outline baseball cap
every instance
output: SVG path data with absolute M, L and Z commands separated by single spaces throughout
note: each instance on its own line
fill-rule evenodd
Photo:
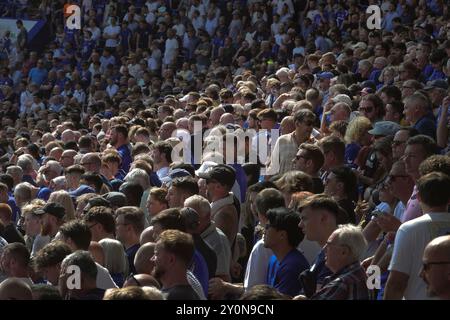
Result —
M 335 77 L 335 76 L 332 72 L 327 71 L 319 73 L 316 75 L 318 79 L 331 79 Z
M 121 207 L 126 206 L 127 202 L 126 196 L 123 193 L 119 192 L 109 192 L 105 194 L 104 193 L 103 198 L 106 200 L 111 204 L 111 206 L 117 207 Z
M 440 88 L 446 90 L 448 89 L 448 85 L 447 81 L 446 81 L 442 79 L 438 79 L 428 82 L 427 86 L 425 86 L 424 90 L 428 90 L 436 88 Z
M 390 121 L 379 121 L 374 124 L 373 129 L 369 130 L 368 133 L 375 136 L 384 136 L 393 135 L 399 130 L 401 126 L 398 124 L 394 122 Z
M 95 191 L 92 187 L 85 185 L 80 185 L 80 187 L 75 190 L 69 192 L 69 194 L 72 198 L 76 198 L 84 194 L 91 193 L 95 193 Z
M 64 217 L 65 213 L 65 208 L 62 206 L 56 203 L 47 203 L 44 207 L 35 211 L 34 214 L 38 215 L 42 215 L 47 213 L 52 215 L 60 219 L 61 219 Z
M 212 179 L 216 180 L 222 184 L 229 186 L 230 188 L 234 185 L 236 178 L 236 174 L 235 170 L 231 166 L 224 164 L 219 164 L 217 165 L 210 168 L 210 169 L 203 173 L 199 173 L 198 176 L 207 180 L 212 180 Z
M 189 207 L 185 207 L 180 210 L 181 215 L 185 218 L 186 227 L 189 229 L 196 229 L 200 223 L 200 218 L 198 212 L 192 208 Z
M 332 101 L 336 103 L 341 102 L 345 103 L 349 106 L 351 107 L 352 105 L 352 101 L 350 97 L 348 95 L 344 94 L 339 94 L 332 98 Z
M 167 186 L 171 186 L 170 185 L 174 179 L 187 176 L 191 176 L 189 172 L 187 170 L 179 168 L 175 168 L 177 169 L 171 169 L 168 174 L 168 175 L 162 178 L 161 181 L 163 183 L 167 185 Z

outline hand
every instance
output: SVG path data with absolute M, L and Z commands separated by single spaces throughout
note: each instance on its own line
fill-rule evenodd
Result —
M 380 216 L 375 220 L 375 221 L 384 232 L 396 232 L 399 228 L 401 224 L 401 221 L 399 220 L 394 216 L 390 214 L 384 214 Z
M 226 293 L 225 288 L 226 288 L 225 283 L 221 278 L 215 277 L 216 278 L 211 278 L 209 281 L 209 286 L 208 293 L 211 298 L 211 299 L 218 300 L 222 299 Z
M 443 100 L 442 105 L 442 111 L 447 110 L 448 110 L 448 109 L 450 106 L 450 96 L 446 96 Z

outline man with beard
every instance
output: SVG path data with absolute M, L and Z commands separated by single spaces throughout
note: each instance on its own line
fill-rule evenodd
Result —
M 426 284 L 427 286 L 427 295 L 431 297 L 436 296 L 444 300 L 450 300 L 450 276 L 449 278 L 450 270 L 450 235 L 449 235 L 436 238 L 429 243 L 425 248 L 422 261 L 423 267 L 420 275 Z
M 113 127 L 111 131 L 111 135 L 110 144 L 115 148 L 116 148 L 122 160 L 121 164 L 119 169 L 123 170 L 126 174 L 129 171 L 131 162 L 132 162 L 131 149 L 128 139 L 128 128 L 124 125 L 118 125 Z
M 189 234 L 176 230 L 166 230 L 160 234 L 159 238 L 156 244 L 155 251 L 152 260 L 155 265 L 153 274 L 162 284 L 162 291 L 167 300 L 199 300 L 199 297 L 189 283 L 186 274 L 194 253 L 194 246 L 192 238 Z
M 60 227 L 63 223 L 63 218 L 65 214 L 65 208 L 58 204 L 54 203 L 48 203 L 41 209 L 36 210 L 35 214 L 42 217 L 41 220 L 42 225 L 41 234 L 37 235 L 35 240 L 33 244 L 32 253 L 32 257 L 34 255 L 54 238 L 58 232 Z

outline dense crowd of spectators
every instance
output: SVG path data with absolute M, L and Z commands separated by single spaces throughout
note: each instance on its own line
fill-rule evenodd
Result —
M 447 0 L 356 1 L 328 0 L 242 0 L 54 1 L 0 0 L 1 16 L 16 19 L 17 31 L 0 30 L 0 299 L 297 299 L 332 300 L 355 299 L 450 299 L 450 168 L 449 147 L 450 7 Z M 24 20 L 43 19 L 50 41 L 43 46 L 35 46 Z M 70 29 L 65 23 L 64 4 L 77 4 L 81 9 L 81 29 Z M 368 29 L 368 5 L 380 6 L 381 29 Z M 68 285 L 78 275 L 80 286 Z

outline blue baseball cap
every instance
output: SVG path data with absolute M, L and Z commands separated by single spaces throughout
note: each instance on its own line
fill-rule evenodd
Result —
M 318 79 L 331 79 L 335 77 L 335 75 L 331 72 L 325 71 L 327 72 L 323 72 L 319 73 L 316 75 Z

